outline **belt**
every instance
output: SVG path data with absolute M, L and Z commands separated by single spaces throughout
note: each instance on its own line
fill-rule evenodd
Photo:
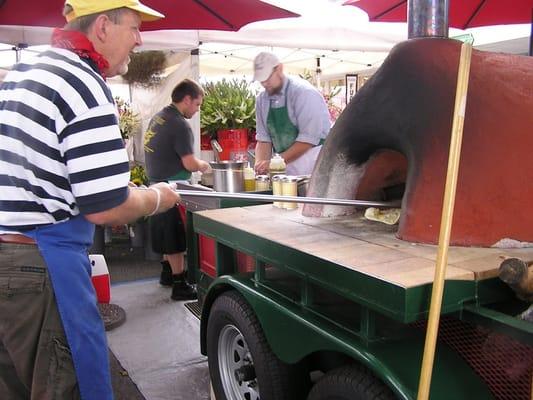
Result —
M 29 245 L 35 245 L 36 243 L 33 239 L 27 236 L 19 234 L 0 234 L 0 243 L 22 244 Z

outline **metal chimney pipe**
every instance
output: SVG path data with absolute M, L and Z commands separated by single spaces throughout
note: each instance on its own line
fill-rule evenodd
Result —
M 448 20 L 449 0 L 408 0 L 408 38 L 435 37 L 448 38 Z

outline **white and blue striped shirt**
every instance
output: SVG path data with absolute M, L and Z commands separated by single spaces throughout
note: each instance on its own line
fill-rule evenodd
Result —
M 0 87 L 0 232 L 11 231 L 21 231 L 66 220 L 81 213 L 86 214 L 103 211 L 115 207 L 126 200 L 129 177 L 128 160 L 118 125 L 118 116 L 111 92 L 102 77 L 74 53 L 67 50 L 54 48 L 43 53 L 28 62 L 18 64 L 6 76 Z

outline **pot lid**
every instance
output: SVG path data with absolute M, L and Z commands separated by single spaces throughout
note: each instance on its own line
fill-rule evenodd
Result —
M 243 161 L 230 161 L 225 160 L 221 161 L 213 161 L 209 163 L 211 167 L 213 170 L 230 169 L 243 169 L 246 164 L 247 166 L 247 162 Z

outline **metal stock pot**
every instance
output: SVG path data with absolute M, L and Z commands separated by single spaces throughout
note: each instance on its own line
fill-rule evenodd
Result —
M 213 187 L 215 191 L 236 193 L 237 192 L 244 192 L 244 168 L 247 162 L 225 161 L 220 161 L 216 162 L 210 162 L 211 167 L 213 170 Z

